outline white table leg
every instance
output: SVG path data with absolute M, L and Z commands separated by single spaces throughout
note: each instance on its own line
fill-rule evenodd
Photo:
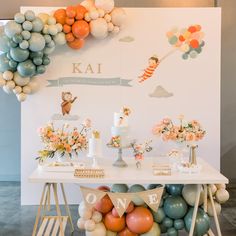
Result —
M 58 199 L 57 190 L 57 184 L 55 183 L 53 183 L 53 189 L 55 202 L 57 214 L 59 223 L 60 231 L 59 230 L 60 234 L 58 235 L 63 236 L 64 236 L 64 232 L 62 219 L 61 212 Z
M 62 182 L 61 184 L 60 184 L 64 200 L 65 204 L 65 207 L 67 214 L 68 215 L 71 226 L 71 230 L 73 230 L 70 232 L 74 232 L 74 228 L 71 215 L 69 207 L 67 201 L 66 195 L 64 190 L 64 186 Z
M 192 217 L 191 227 L 190 229 L 189 236 L 193 236 L 195 226 L 197 213 L 199 204 L 201 189 L 201 185 L 198 184 L 197 187 L 197 193 L 195 201 L 194 209 Z
M 39 205 L 37 214 L 35 222 L 33 231 L 32 236 L 35 236 L 36 234 L 37 229 L 38 227 L 39 219 L 41 214 L 41 210 L 43 203 L 45 192 L 46 188 L 48 185 L 49 184 L 45 183 L 43 189 L 42 195 L 41 196 L 40 205 Z
M 212 206 L 214 216 L 215 226 L 216 224 L 217 234 L 218 236 L 222 236 L 220 227 L 217 214 L 215 207 L 215 204 L 214 203 L 212 191 L 210 186 L 208 186 L 208 190 L 210 199 Z

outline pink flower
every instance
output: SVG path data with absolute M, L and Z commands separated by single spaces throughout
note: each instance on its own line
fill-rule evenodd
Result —
M 168 118 L 164 118 L 162 122 L 163 124 L 167 125 L 171 123 L 171 120 Z
M 143 160 L 144 159 L 143 155 L 139 153 L 140 154 L 135 154 L 135 160 Z
M 153 127 L 152 132 L 154 135 L 160 135 L 162 130 L 162 126 L 161 125 L 157 125 Z
M 194 141 L 195 139 L 195 134 L 191 133 L 187 133 L 186 136 L 186 141 Z
M 88 119 L 85 119 L 84 123 L 83 121 L 83 125 L 86 127 L 84 128 L 90 128 L 91 127 L 91 123 L 92 123 L 90 119 L 86 118 Z

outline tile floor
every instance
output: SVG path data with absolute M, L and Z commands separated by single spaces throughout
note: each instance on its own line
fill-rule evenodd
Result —
M 30 236 L 32 232 L 35 217 L 37 210 L 37 206 L 20 206 L 20 182 L 0 182 L 0 236 Z M 220 218 L 222 230 L 222 236 L 236 236 L 236 188 L 234 189 L 230 189 L 230 193 L 231 197 L 229 201 L 223 206 L 222 214 Z M 70 206 L 75 227 L 76 228 L 76 221 L 78 217 L 77 209 L 77 205 Z M 72 235 L 75 236 L 84 236 L 84 233 L 77 229 Z M 66 235 L 71 235 L 68 226 L 67 228 Z M 187 235 L 184 232 L 181 236 Z

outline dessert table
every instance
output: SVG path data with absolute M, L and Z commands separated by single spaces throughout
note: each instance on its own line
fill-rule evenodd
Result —
M 63 184 L 66 183 L 86 185 L 84 184 L 110 184 L 119 183 L 132 184 L 136 183 L 141 184 L 193 184 L 197 185 L 197 190 L 191 227 L 189 235 L 193 236 L 197 212 L 199 204 L 200 194 L 203 186 L 204 192 L 204 210 L 207 210 L 207 196 L 209 195 L 211 202 L 213 203 L 213 197 L 210 185 L 213 184 L 228 184 L 228 179 L 212 166 L 202 159 L 198 158 L 198 162 L 202 167 L 201 173 L 191 174 L 180 173 L 176 171 L 172 171 L 171 175 L 159 176 L 154 176 L 152 170 L 153 158 L 147 158 L 142 164 L 141 168 L 137 169 L 133 158 L 124 158 L 128 165 L 126 168 L 118 168 L 111 165 L 114 160 L 109 159 L 99 160 L 100 167 L 104 169 L 105 174 L 104 178 L 81 178 L 75 177 L 73 172 L 46 172 L 40 166 L 33 172 L 29 178 L 30 183 L 43 183 L 44 185 L 32 236 L 36 235 L 38 227 L 40 216 L 42 217 L 42 222 L 37 235 L 47 235 L 42 232 L 48 232 L 52 230 L 53 221 L 56 220 L 55 226 L 51 235 L 57 235 L 59 229 L 59 236 L 63 236 L 67 221 L 68 219 L 70 223 L 72 232 L 74 230 L 70 212 Z M 47 210 L 50 210 L 50 190 L 52 188 L 56 206 L 57 214 L 54 218 L 45 215 Z M 65 204 L 65 208 L 68 216 L 61 216 L 60 205 L 59 207 L 57 188 L 60 184 Z M 217 231 L 217 235 L 221 235 L 220 227 L 216 211 L 214 204 L 212 204 L 213 207 L 214 219 Z M 214 235 L 210 229 L 207 235 Z M 86 164 L 89 165 L 89 160 L 85 160 Z M 47 222 L 49 229 L 45 229 Z M 43 211 L 43 216 L 41 216 L 41 211 Z

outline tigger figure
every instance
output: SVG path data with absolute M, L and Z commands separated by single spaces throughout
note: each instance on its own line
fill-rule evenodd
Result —
M 139 79 L 139 83 L 141 83 L 152 77 L 153 74 L 158 66 L 159 66 L 160 62 L 157 56 L 152 56 L 151 58 L 150 56 L 148 63 L 149 61 L 149 66 L 145 69 L 143 75 L 142 75 L 138 77 Z
M 78 97 L 74 97 L 74 99 L 72 99 L 72 93 L 70 92 L 62 92 L 62 98 L 63 102 L 61 104 L 62 112 L 63 116 L 67 114 L 69 115 L 71 108 L 72 105 L 77 98 Z

